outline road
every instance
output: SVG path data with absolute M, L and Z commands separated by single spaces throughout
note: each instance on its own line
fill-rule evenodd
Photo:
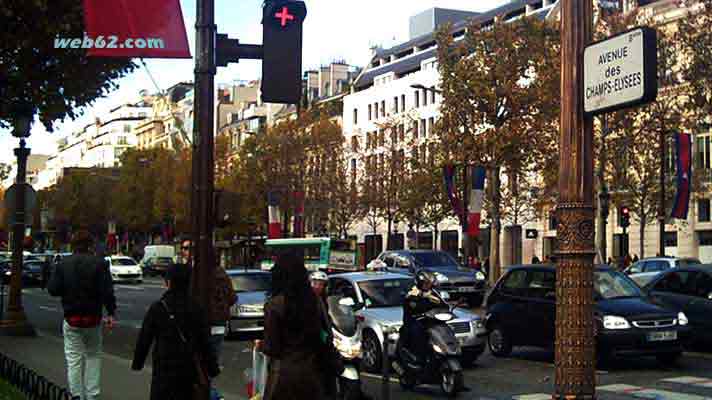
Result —
M 690 400 L 704 400 L 712 398 L 712 353 L 686 353 L 677 366 L 664 366 L 651 359 L 621 360 L 605 371 L 598 371 L 597 377 L 600 397 L 616 399 L 655 398 Z M 554 372 L 552 351 L 525 348 L 514 353 L 509 359 L 498 359 L 485 352 L 475 366 L 465 372 L 465 383 L 469 391 L 460 395 L 461 399 L 496 399 L 541 400 L 548 399 L 553 388 Z M 128 360 L 132 358 L 134 344 L 145 312 L 149 305 L 160 297 L 164 290 L 161 280 L 150 279 L 139 285 L 115 284 L 118 306 L 118 327 L 105 339 L 105 351 L 115 356 Z M 61 338 L 61 305 L 58 299 L 51 297 L 39 288 L 28 288 L 23 290 L 24 305 L 29 319 L 44 334 Z M 228 393 L 245 394 L 244 371 L 251 365 L 251 352 L 246 341 L 232 339 L 226 342 L 223 361 L 224 371 L 218 380 L 218 386 Z M 402 392 L 395 379 L 390 386 L 392 400 L 443 398 L 437 387 L 420 387 L 413 393 Z M 375 398 L 381 398 L 381 376 L 367 374 L 364 381 L 365 390 Z

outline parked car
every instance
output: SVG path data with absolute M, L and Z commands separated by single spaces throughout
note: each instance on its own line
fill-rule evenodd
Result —
M 640 286 L 644 287 L 659 274 L 664 271 L 675 268 L 684 267 L 691 265 L 698 265 L 702 263 L 696 258 L 655 257 L 642 259 L 628 267 L 624 272 Z
M 152 257 L 144 260 L 141 265 L 144 274 L 149 276 L 164 275 L 169 266 L 173 264 L 173 259 L 169 257 Z
M 228 335 L 242 333 L 261 333 L 264 329 L 264 307 L 272 287 L 271 278 L 271 273 L 267 271 L 257 270 L 232 269 L 226 272 L 232 281 L 237 298 L 237 303 L 231 308 L 231 319 L 228 324 Z
M 11 275 L 12 264 L 12 260 L 3 260 L 5 261 L 0 261 L 0 279 L 1 277 L 3 283 L 5 284 L 9 284 Z
M 384 330 L 393 329 L 397 331 L 403 324 L 403 305 L 407 292 L 415 285 L 412 276 L 394 273 L 374 271 L 370 272 L 338 274 L 329 276 L 328 295 L 353 299 L 360 309 L 356 312 L 363 340 L 362 347 L 362 366 L 368 371 L 375 372 L 381 369 Z M 452 328 L 462 348 L 462 364 L 469 366 L 481 355 L 485 347 L 486 332 L 480 316 L 457 308 L 454 312 L 456 319 L 449 321 L 448 325 Z M 389 354 L 395 354 L 395 346 L 390 346 Z
M 137 262 L 133 258 L 125 256 L 112 256 L 104 258 L 109 262 L 110 271 L 113 282 L 132 282 L 141 283 L 143 280 L 143 274 L 141 269 Z
M 692 331 L 692 341 L 704 344 L 712 344 L 712 295 L 712 265 L 693 265 L 685 267 L 681 267 L 663 272 L 652 280 L 644 289 L 653 300 L 683 311 L 689 320 Z
M 453 300 L 464 297 L 471 306 L 478 306 L 482 303 L 486 290 L 486 275 L 482 272 L 464 268 L 448 253 L 443 251 L 423 250 L 401 250 L 397 251 L 385 251 L 377 258 L 386 264 L 386 271 L 414 276 L 417 271 L 424 269 L 434 273 L 438 281 L 438 287 L 441 292 L 447 292 Z
M 691 331 L 686 315 L 678 309 L 653 303 L 634 282 L 625 275 L 607 266 L 599 266 L 594 273 L 596 351 L 601 363 L 615 356 L 656 356 L 661 362 L 672 363 L 682 354 L 683 345 L 689 340 Z M 553 347 L 555 335 L 556 301 L 556 270 L 552 265 L 514 266 L 500 279 L 487 298 L 486 303 L 487 309 L 485 322 L 489 335 L 488 342 L 491 353 L 498 357 L 507 357 L 515 346 L 530 346 Z
M 23 273 L 22 271 L 23 283 L 25 285 L 42 285 L 44 277 L 49 275 L 44 275 L 43 272 L 45 268 L 49 268 L 47 264 L 41 261 L 37 260 L 38 261 L 31 260 L 23 263 Z

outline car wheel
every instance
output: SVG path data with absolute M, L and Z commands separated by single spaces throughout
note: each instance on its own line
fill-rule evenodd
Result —
M 512 346 L 511 341 L 504 331 L 499 325 L 495 325 L 490 332 L 488 338 L 488 345 L 491 353 L 496 357 L 506 357 L 510 355 L 512 350 Z
M 679 360 L 683 353 L 679 352 L 674 352 L 676 353 L 668 353 L 658 354 L 656 357 L 659 362 L 666 365 L 675 365 Z
M 442 372 L 441 383 L 441 388 L 445 394 L 449 397 L 453 398 L 457 396 L 458 392 L 461 391 L 464 384 L 464 381 L 462 371 L 453 371 L 448 369 Z
M 362 351 L 363 349 L 362 367 L 368 372 L 374 373 L 379 372 L 382 368 L 382 351 L 380 342 L 375 334 L 371 331 L 366 331 L 364 335 Z

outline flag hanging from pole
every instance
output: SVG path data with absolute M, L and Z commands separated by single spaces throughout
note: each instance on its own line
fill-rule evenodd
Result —
M 279 197 L 277 193 L 273 191 L 268 193 L 268 219 L 269 217 L 268 226 L 268 239 L 276 239 L 281 238 L 281 214 L 279 204 Z
M 486 171 L 484 167 L 474 167 L 472 173 L 472 185 L 468 208 L 468 220 L 467 229 L 468 235 L 473 237 L 479 235 L 479 230 L 484 193 L 484 186 Z
M 83 0 L 86 36 L 81 48 L 87 48 L 87 56 L 143 58 L 191 58 L 185 25 L 179 0 Z
M 461 225 L 465 224 L 464 217 L 463 208 L 454 185 L 455 165 L 445 165 L 443 168 L 443 172 L 445 188 L 447 195 L 451 205 L 459 220 Z
M 687 219 L 690 199 L 690 190 L 692 155 L 692 147 L 691 136 L 683 133 L 676 134 L 677 177 L 677 193 L 671 215 L 672 218 L 683 219 Z
M 304 209 L 305 193 L 302 191 L 295 191 L 293 195 L 294 197 L 295 205 L 294 228 L 294 237 L 303 237 L 303 219 Z

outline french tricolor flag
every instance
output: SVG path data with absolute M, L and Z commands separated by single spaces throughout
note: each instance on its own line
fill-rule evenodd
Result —
M 671 217 L 684 220 L 687 219 L 690 199 L 690 186 L 692 170 L 691 171 L 692 157 L 692 143 L 690 134 L 678 133 L 676 137 L 677 167 L 677 193 L 673 207 Z
M 479 230 L 484 193 L 484 186 L 486 170 L 482 167 L 474 167 L 472 173 L 472 185 L 468 207 L 468 212 L 467 231 L 469 236 L 473 237 L 479 235 Z
M 268 231 L 268 239 L 277 239 L 281 237 L 281 215 L 279 205 L 279 195 L 275 192 L 268 192 L 268 216 L 269 220 Z

